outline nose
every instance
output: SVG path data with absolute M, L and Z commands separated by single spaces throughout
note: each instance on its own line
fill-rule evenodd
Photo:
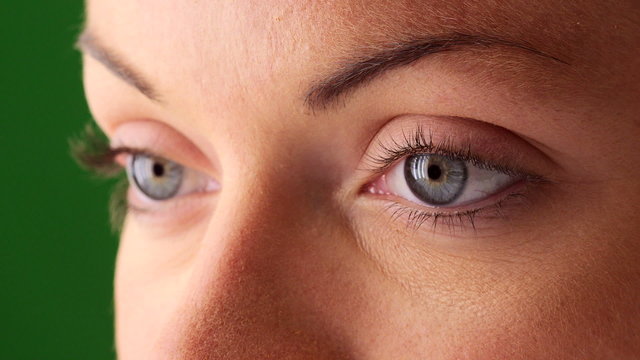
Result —
M 287 176 L 266 171 L 251 176 L 237 175 L 232 185 L 224 187 L 215 213 L 203 238 L 201 247 L 195 258 L 184 298 L 163 331 L 158 348 L 163 350 L 161 358 L 182 359 L 352 359 L 348 345 L 338 326 L 343 315 L 336 293 L 352 294 L 352 283 L 347 279 L 344 258 L 356 253 L 356 246 L 345 241 L 339 232 L 350 232 L 336 211 L 331 211 L 331 201 L 317 195 L 323 192 L 318 182 L 298 178 L 286 180 Z

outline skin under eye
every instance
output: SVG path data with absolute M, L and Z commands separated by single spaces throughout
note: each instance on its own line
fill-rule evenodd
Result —
M 369 188 L 369 192 L 374 193 L 391 194 L 424 206 L 443 208 L 454 208 L 474 204 L 488 198 L 521 180 L 519 177 L 507 174 L 501 171 L 484 168 L 467 161 L 451 156 L 426 153 L 428 154 L 417 154 L 406 157 L 393 167 Z
M 192 193 L 213 191 L 219 188 L 218 184 L 211 178 L 204 174 L 167 159 L 144 153 L 135 153 L 130 155 L 126 166 L 131 185 L 143 196 L 151 200 L 160 201 L 166 201 L 178 196 L 187 195 Z

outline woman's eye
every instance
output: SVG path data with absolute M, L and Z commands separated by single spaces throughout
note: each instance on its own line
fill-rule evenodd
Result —
M 417 154 L 408 157 L 392 168 L 384 177 L 386 191 L 416 203 L 433 207 L 439 207 L 444 208 L 470 204 L 484 199 L 517 182 L 521 178 L 496 170 L 490 170 L 474 165 L 470 162 L 439 154 Z
M 138 190 L 150 199 L 158 201 L 168 200 L 179 195 L 183 195 L 195 192 L 210 191 L 215 189 L 216 185 L 215 181 L 206 175 L 192 169 L 183 166 L 173 161 L 143 153 L 131 154 L 127 169 L 131 183 L 135 185 Z

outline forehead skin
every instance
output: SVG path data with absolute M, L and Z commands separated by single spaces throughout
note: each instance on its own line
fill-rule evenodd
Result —
M 99 38 L 108 38 L 108 44 L 136 63 L 154 65 L 142 70 L 169 97 L 175 100 L 186 86 L 193 100 L 204 99 L 218 111 L 221 105 L 243 101 L 261 106 L 260 100 L 249 88 L 267 89 L 262 93 L 277 93 L 278 87 L 299 88 L 302 96 L 306 86 L 320 76 L 327 75 L 336 64 L 357 50 L 375 49 L 378 45 L 413 35 L 459 33 L 494 35 L 522 42 L 572 63 L 571 71 L 592 78 L 580 80 L 595 83 L 612 74 L 594 73 L 592 69 L 620 69 L 616 65 L 617 60 L 624 61 L 629 70 L 638 63 L 628 63 L 628 50 L 637 48 L 638 32 L 630 31 L 638 22 L 637 13 L 628 9 L 640 6 L 629 1 L 610 2 L 576 1 L 568 2 L 538 1 L 534 4 L 526 1 L 285 1 L 220 3 L 212 1 L 193 1 L 188 3 L 169 1 L 158 2 L 151 1 L 132 1 L 121 4 L 103 1 L 89 1 L 89 25 Z M 181 62 L 158 63 L 155 59 L 172 58 L 179 55 Z M 616 20 L 606 23 L 600 22 L 603 18 Z M 181 83 L 175 84 L 175 78 L 183 79 Z M 593 90 L 610 91 L 591 86 Z M 606 81 L 609 87 L 616 82 Z
M 562 93 L 579 113 L 599 109 L 625 121 L 613 124 L 610 117 L 594 116 L 557 117 L 556 124 L 518 124 L 524 129 L 548 126 L 552 129 L 570 127 L 562 121 L 575 122 L 575 138 L 558 139 L 573 146 L 585 141 L 584 148 L 596 152 L 591 140 L 604 133 L 615 133 L 602 141 L 614 143 L 617 135 L 637 131 L 638 99 L 640 95 L 640 56 L 629 56 L 640 47 L 640 5 L 634 1 L 320 1 L 88 0 L 88 29 L 137 68 L 158 89 L 164 107 L 179 129 L 196 128 L 194 132 L 211 135 L 215 142 L 226 136 L 227 148 L 245 152 L 243 143 L 261 131 L 270 134 L 295 125 L 302 129 L 290 136 L 299 136 L 312 121 L 330 121 L 329 116 L 314 116 L 304 106 L 304 95 L 311 84 L 333 73 L 337 65 L 357 53 L 373 52 L 383 44 L 421 34 L 469 33 L 496 36 L 521 42 L 566 61 L 570 66 L 552 72 L 556 77 L 540 80 L 546 85 L 531 91 Z M 246 343 L 287 352 L 291 348 L 312 357 L 341 358 L 348 347 L 367 349 L 389 340 L 383 334 L 367 343 L 342 344 L 341 333 L 348 333 L 352 324 L 337 324 L 328 319 L 317 320 L 308 304 L 280 297 L 287 288 L 264 291 L 262 282 L 272 280 L 269 273 L 258 273 L 250 280 L 237 269 L 251 260 L 230 257 L 224 261 L 235 264 L 217 276 L 224 278 L 207 301 L 181 304 L 183 311 L 173 311 L 178 321 L 164 333 L 166 343 L 178 342 L 179 358 L 204 358 L 227 354 L 253 350 L 219 348 L 216 343 L 241 343 L 236 339 L 247 336 Z M 452 356 L 464 358 L 514 358 L 548 341 L 555 344 L 554 350 L 581 345 L 578 340 L 559 345 L 553 336 L 581 328 L 571 321 L 590 317 L 605 324 L 638 309 L 622 300 L 624 289 L 618 291 L 605 275 L 586 285 L 576 278 L 568 291 L 558 284 L 556 293 L 550 294 L 533 291 L 535 300 L 517 298 L 522 291 L 517 284 L 506 290 L 504 297 L 513 300 L 511 310 L 496 315 L 471 298 L 465 305 L 486 321 L 486 333 L 506 331 L 492 328 L 491 319 L 506 324 L 520 324 L 508 334 L 490 341 L 475 333 L 477 347 L 455 349 Z M 384 304 L 368 304 L 368 299 L 385 299 L 385 291 L 392 287 L 369 285 L 364 281 L 360 284 L 339 284 L 357 294 L 348 306 L 335 299 L 321 305 L 368 331 L 380 325 L 380 320 L 356 318 L 405 300 L 400 295 Z M 272 338 L 287 338 L 287 329 L 304 328 L 304 321 L 311 319 L 337 333 L 320 335 L 303 332 L 300 336 L 308 348 L 297 348 L 298 344 L 270 344 Z M 272 229 L 260 212 L 276 217 L 266 203 L 251 210 L 256 218 L 246 226 L 254 231 L 273 232 L 273 238 L 290 236 L 291 229 Z M 421 323 L 411 329 L 455 334 L 445 341 L 455 344 L 467 334 L 459 329 L 447 329 L 447 314 L 437 314 L 427 318 L 442 325 L 438 330 Z M 599 298 L 611 290 L 611 301 L 623 304 L 611 312 L 604 311 Z M 560 304 L 557 299 L 571 298 L 573 289 L 585 296 L 579 306 Z M 543 284 L 557 280 L 543 272 L 527 274 L 532 283 Z M 422 304 L 412 299 L 414 306 L 396 315 L 410 323 L 421 314 L 410 312 Z M 255 144 L 254 153 L 274 155 L 274 143 Z M 602 229 L 574 229 L 580 236 L 596 238 Z M 285 324 L 253 323 L 253 319 L 281 319 L 284 313 Z M 623 142 L 615 151 L 634 152 L 634 144 Z M 119 121 L 100 123 L 111 134 Z M 173 329 L 186 329 L 182 339 L 172 339 Z M 326 237 L 317 222 L 311 234 Z M 338 344 L 336 352 L 322 347 L 325 343 Z M 145 236 L 133 230 L 124 234 L 130 238 Z M 487 63 L 503 63 L 504 58 L 486 58 Z M 128 279 L 121 265 L 120 287 Z M 242 286 L 244 291 L 233 297 L 224 297 Z M 121 251 L 119 262 L 125 265 L 128 254 Z M 521 74 L 520 63 L 512 63 L 514 73 Z M 580 314 L 585 309 L 598 309 L 601 313 Z M 327 287 L 341 280 L 325 279 Z M 479 294 L 485 291 L 480 282 L 475 285 Z M 598 268 L 604 275 L 609 270 L 600 263 Z M 307 310 L 308 319 L 295 318 Z M 637 266 L 624 274 L 637 274 Z M 272 202 L 282 201 L 273 193 Z M 234 309 L 246 311 L 238 316 Z M 162 298 L 175 297 L 171 292 Z M 227 329 L 222 335 L 216 330 Z M 622 325 L 616 330 L 628 330 Z

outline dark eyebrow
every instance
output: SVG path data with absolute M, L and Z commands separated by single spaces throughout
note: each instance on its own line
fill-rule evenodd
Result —
M 75 44 L 76 48 L 86 53 L 101 63 L 115 75 L 137 89 L 148 98 L 156 102 L 160 102 L 160 98 L 157 92 L 143 76 L 120 58 L 120 57 L 100 43 L 100 41 L 88 31 L 84 30 L 81 34 Z
M 336 101 L 342 96 L 370 82 L 385 72 L 400 67 L 409 65 L 429 55 L 445 52 L 455 51 L 470 47 L 478 47 L 487 48 L 491 46 L 504 46 L 519 49 L 542 58 L 546 58 L 559 63 L 569 65 L 566 61 L 536 49 L 529 45 L 495 37 L 455 33 L 442 36 L 434 36 L 389 44 L 371 55 L 343 64 L 338 71 L 323 80 L 319 81 L 308 90 L 305 97 L 305 105 L 312 111 L 325 109 Z

